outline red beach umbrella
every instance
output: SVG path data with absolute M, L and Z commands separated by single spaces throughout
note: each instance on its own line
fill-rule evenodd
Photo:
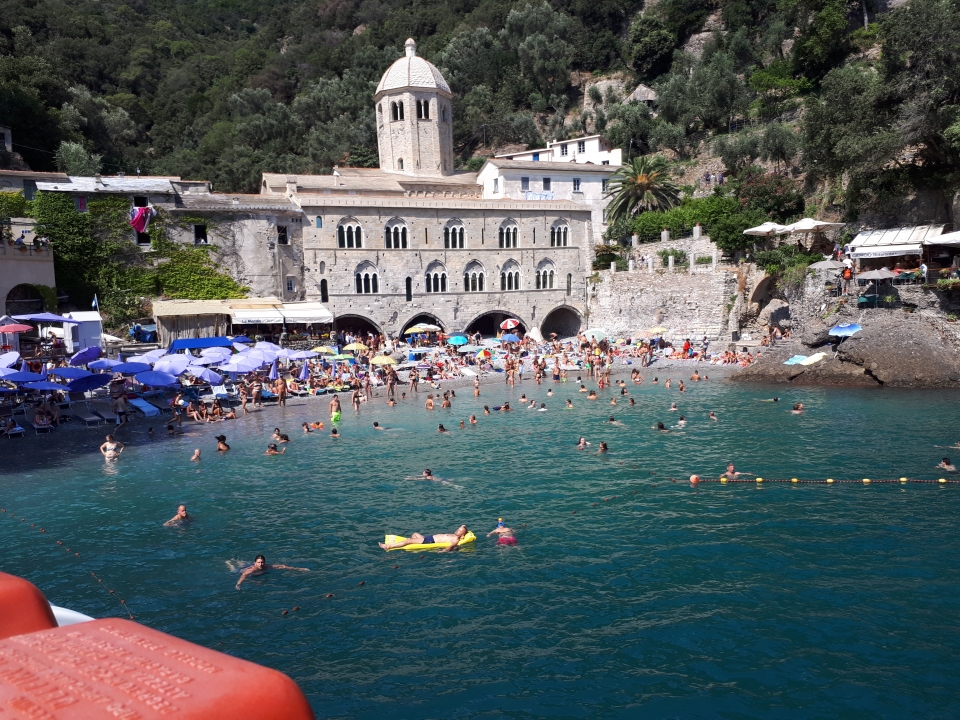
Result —
M 500 329 L 507 330 L 515 328 L 520 325 L 519 321 L 515 319 L 508 319 L 500 324 Z
M 33 329 L 32 326 L 29 326 L 21 324 L 12 324 L 0 326 L 0 333 L 6 334 L 9 333 L 19 333 L 26 332 Z

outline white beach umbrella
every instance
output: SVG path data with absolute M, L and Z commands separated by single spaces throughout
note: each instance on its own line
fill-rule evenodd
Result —
M 794 234 L 803 234 L 813 232 L 821 232 L 825 230 L 844 227 L 844 223 L 832 223 L 808 218 L 804 218 L 794 223 L 784 227 L 783 232 Z
M 781 225 L 770 221 L 767 221 L 756 227 L 747 229 L 742 233 L 746 235 L 765 236 L 769 236 L 786 232 L 786 226 Z

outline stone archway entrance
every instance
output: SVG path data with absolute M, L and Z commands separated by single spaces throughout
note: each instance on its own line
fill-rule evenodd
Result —
M 401 338 L 406 338 L 404 334 L 407 329 L 415 325 L 422 324 L 434 325 L 439 327 L 445 331 L 446 329 L 445 324 L 436 316 L 429 313 L 419 313 L 406 321 L 401 328 Z
M 582 328 L 582 319 L 579 313 L 571 307 L 561 306 L 548 313 L 541 324 L 541 333 L 545 339 L 549 339 L 552 333 L 559 338 L 574 337 Z
M 368 332 L 372 332 L 376 334 L 382 334 L 382 330 L 377 324 L 365 317 L 358 315 L 341 315 L 336 318 L 334 327 L 337 332 L 350 332 L 355 335 L 361 335 L 365 336 Z
M 507 311 L 497 310 L 481 314 L 468 324 L 464 331 L 468 334 L 479 333 L 483 336 L 491 337 L 502 331 L 499 324 L 508 319 L 517 319 L 521 324 L 510 332 L 517 334 L 525 334 L 528 330 L 524 322 L 516 315 Z
M 5 301 L 5 314 L 10 315 L 25 314 L 41 312 L 44 310 L 44 299 L 42 295 L 35 286 L 28 284 L 20 284 L 12 288 L 7 294 Z

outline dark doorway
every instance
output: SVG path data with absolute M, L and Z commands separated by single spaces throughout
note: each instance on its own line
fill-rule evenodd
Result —
M 479 332 L 482 336 L 494 336 L 501 332 L 506 332 L 500 329 L 500 324 L 509 319 L 519 319 L 509 313 L 501 311 L 494 311 L 482 315 L 472 321 L 466 329 L 467 334 Z M 522 335 L 526 333 L 526 327 L 521 321 L 518 326 L 508 331 L 518 335 Z
M 564 307 L 560 307 L 548 313 L 541 325 L 541 333 L 545 339 L 549 339 L 551 333 L 555 333 L 558 338 L 574 337 L 580 331 L 582 323 L 579 315 L 574 310 Z

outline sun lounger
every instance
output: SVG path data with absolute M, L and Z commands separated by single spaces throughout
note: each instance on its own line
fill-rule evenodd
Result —
M 162 413 L 165 412 L 169 412 L 174 413 L 173 409 L 170 405 L 170 401 L 163 397 L 159 398 L 144 398 L 145 401 Z
M 25 432 L 24 428 L 18 425 L 16 427 L 4 433 L 8 439 L 15 437 L 25 437 Z
M 225 384 L 215 386 L 211 386 L 211 390 L 214 397 L 222 401 L 230 402 L 239 400 L 238 395 L 235 390 L 232 392 L 227 389 Z
M 26 420 L 35 430 L 36 434 L 53 432 L 54 426 L 50 424 L 37 424 L 35 421 L 35 410 L 32 408 L 25 408 L 25 414 Z
M 158 416 L 161 414 L 159 409 L 142 398 L 132 398 L 127 401 L 131 406 L 142 413 L 145 417 L 153 417 Z
M 94 414 L 90 411 L 85 403 L 75 402 L 72 408 L 73 415 L 88 425 L 98 425 L 103 421 L 102 418 Z
M 90 406 L 94 413 L 103 418 L 106 422 L 115 424 L 118 420 L 118 416 L 112 409 L 108 401 L 101 400 L 91 402 Z

